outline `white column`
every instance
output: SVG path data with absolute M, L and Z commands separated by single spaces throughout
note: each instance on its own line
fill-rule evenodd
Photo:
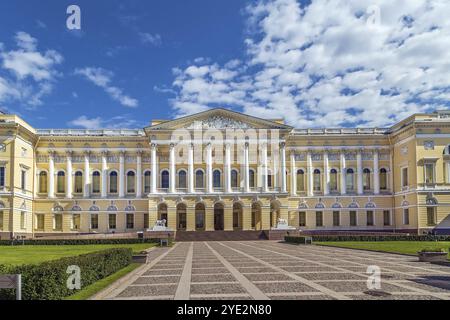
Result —
M 307 154 L 307 171 L 308 189 L 308 193 L 307 191 L 308 196 L 312 196 L 314 195 L 313 184 L 314 182 L 313 177 L 313 173 L 314 169 L 312 163 L 312 158 L 311 151 L 308 151 Z
M 268 181 L 268 165 L 267 146 L 267 142 L 263 142 L 262 147 L 261 145 L 262 151 L 262 158 L 263 168 L 262 166 L 263 174 L 263 191 L 265 192 L 269 192 Z
M 295 157 L 295 152 L 293 151 L 291 151 L 290 155 L 291 173 L 291 195 L 294 196 L 297 194 L 296 168 Z
M 247 141 L 244 146 L 244 192 L 248 193 L 249 191 L 250 193 L 249 169 L 250 171 L 249 162 L 249 144 Z
M 340 153 L 340 173 L 341 191 L 341 195 L 345 195 L 346 193 L 346 165 L 345 152 L 342 150 Z
M 363 177 L 362 158 L 362 150 L 360 149 L 358 149 L 357 154 L 357 186 L 358 194 L 363 194 Z
M 66 176 L 67 174 L 66 181 L 66 198 L 71 199 L 72 197 L 72 151 L 71 153 L 70 151 L 66 153 Z
M 211 143 L 208 143 L 206 146 L 207 156 L 206 163 L 207 161 L 206 174 L 206 186 L 208 194 L 213 192 L 213 185 L 212 166 L 212 147 Z
M 176 172 L 175 153 L 175 146 L 174 144 L 170 144 L 169 159 L 169 163 L 170 169 L 169 171 L 170 175 L 170 179 L 169 192 L 171 193 L 175 193 L 176 191 Z
M 84 154 L 84 184 L 83 195 L 86 199 L 87 198 L 90 196 L 90 152 L 88 151 L 87 150 Z
M 107 152 L 105 151 L 103 152 L 102 153 L 102 169 L 101 173 L 102 179 L 101 192 L 101 196 L 102 198 L 106 198 L 108 193 L 108 183 L 107 185 L 108 177 L 108 171 L 107 156 Z
M 376 148 L 376 150 L 374 150 L 374 163 L 373 168 L 374 176 L 373 174 L 374 180 L 374 192 L 375 194 L 379 194 L 380 193 L 380 189 L 379 170 L 379 152 Z
M 232 192 L 231 183 L 231 144 L 227 142 L 225 148 L 225 169 L 224 167 L 225 175 L 225 189 L 227 193 L 231 193 Z
M 125 197 L 125 152 L 121 151 L 119 157 L 119 197 L 121 198 Z
M 49 171 L 48 175 L 49 181 L 48 194 L 48 198 L 54 198 L 55 196 L 55 177 L 54 158 L 54 152 L 49 152 L 49 157 L 48 155 L 49 163 Z
M 279 185 L 278 179 L 279 175 L 278 176 L 279 170 L 279 150 L 278 143 L 273 142 L 272 147 L 271 157 L 272 159 L 272 180 L 273 178 L 272 188 L 275 190 Z
M 281 184 L 282 192 L 287 192 L 286 165 L 286 153 L 285 144 L 283 141 L 280 145 L 281 166 L 281 173 L 280 171 L 281 177 Z
M 191 195 L 194 191 L 194 144 L 191 143 L 189 147 L 188 160 L 188 191 Z
M 330 190 L 329 191 L 330 178 L 329 161 L 328 154 L 328 150 L 325 150 L 323 154 L 324 168 L 324 176 L 323 174 L 324 180 L 324 195 L 328 195 Z
M 138 151 L 136 157 L 136 166 L 137 164 L 136 172 L 136 197 L 138 198 L 142 197 L 142 179 L 143 181 L 142 172 L 142 152 L 140 151 Z
M 157 179 L 158 175 L 157 168 L 157 151 L 156 144 L 152 143 L 151 146 L 151 193 L 153 194 L 157 193 Z

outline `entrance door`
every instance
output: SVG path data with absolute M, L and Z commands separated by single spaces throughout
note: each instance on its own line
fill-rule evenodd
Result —
M 224 211 L 223 207 L 216 207 L 214 210 L 214 229 L 217 230 L 224 230 Z

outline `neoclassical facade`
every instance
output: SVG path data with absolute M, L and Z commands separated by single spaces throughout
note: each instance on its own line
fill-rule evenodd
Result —
M 35 129 L 16 115 L 0 114 L 0 237 L 8 238 L 23 234 L 28 237 L 60 234 L 125 233 L 142 231 L 152 227 L 157 220 L 166 220 L 168 227 L 175 231 L 254 230 L 267 230 L 275 226 L 279 218 L 285 218 L 291 226 L 304 230 L 325 231 L 374 231 L 422 233 L 434 230 L 450 230 L 450 111 L 414 115 L 389 128 L 300 129 L 285 125 L 282 120 L 267 120 L 223 109 L 214 109 L 194 115 L 169 121 L 154 120 L 148 128 L 132 130 Z

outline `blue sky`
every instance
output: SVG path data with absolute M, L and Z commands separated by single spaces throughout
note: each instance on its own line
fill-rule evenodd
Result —
M 18 114 L 32 125 L 39 128 L 144 127 L 153 118 L 173 118 L 219 106 L 266 118 L 285 118 L 287 123 L 300 127 L 387 126 L 413 113 L 448 108 L 450 97 L 450 51 L 450 25 L 446 16 L 450 9 L 450 4 L 446 0 L 416 1 L 316 0 L 301 3 L 295 0 L 214 1 L 208 0 L 136 0 L 54 1 L 6 0 L 0 2 L 0 108 Z M 71 4 L 79 5 L 82 14 L 81 31 L 71 31 L 66 28 L 66 9 Z

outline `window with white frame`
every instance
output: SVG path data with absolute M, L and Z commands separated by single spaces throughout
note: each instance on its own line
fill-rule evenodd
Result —
M 101 176 L 100 172 L 96 171 L 92 174 L 92 193 L 95 194 L 99 194 L 100 192 L 100 182 Z
M 146 194 L 150 193 L 151 189 L 151 173 L 150 171 L 146 171 L 144 175 L 144 193 Z
M 131 194 L 134 193 L 135 193 L 135 176 L 136 176 L 134 172 L 133 171 L 129 171 L 127 174 L 127 193 Z
M 90 224 L 91 224 L 90 228 L 94 230 L 97 229 L 98 229 L 99 225 L 99 221 L 98 214 L 91 214 L 90 219 Z
M 323 225 L 323 212 L 321 211 L 316 211 L 316 226 L 318 227 L 322 227 Z
M 380 190 L 387 190 L 387 171 L 385 168 L 382 168 L 380 171 L 379 177 L 380 181 Z
M 117 219 L 116 214 L 109 214 L 108 221 L 109 224 L 108 225 L 109 229 L 116 229 L 117 225 L 116 226 L 116 221 Z
M 75 182 L 74 193 L 79 194 L 83 192 L 83 174 L 81 171 L 77 171 L 75 174 Z
M 350 168 L 346 170 L 346 190 L 352 192 L 350 191 L 354 191 L 354 170 Z
M 330 179 L 329 186 L 330 192 L 336 192 L 337 190 L 338 181 L 337 174 L 337 170 L 335 169 L 331 169 L 330 174 Z
M 130 213 L 127 213 L 126 216 L 126 228 L 129 229 L 133 229 L 134 227 L 134 214 Z
M 319 169 L 315 169 L 313 173 L 313 189 L 315 192 L 319 192 L 321 189 L 321 173 Z
M 178 174 L 178 188 L 181 189 L 186 189 L 187 187 L 187 174 L 185 170 L 180 170 Z
M 43 214 L 37 214 L 36 217 L 36 230 L 40 230 L 40 231 L 44 230 L 45 222 L 45 215 Z
M 61 214 L 54 214 L 54 230 L 61 231 L 63 227 L 63 215 Z
M 39 193 L 47 193 L 47 185 L 48 183 L 47 172 L 43 171 L 39 173 Z

